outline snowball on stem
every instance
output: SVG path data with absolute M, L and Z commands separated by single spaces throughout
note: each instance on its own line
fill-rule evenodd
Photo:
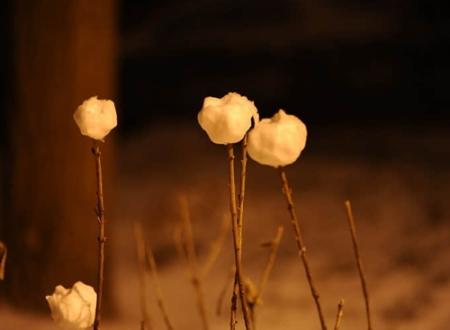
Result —
M 247 97 L 239 95 L 238 93 L 230 92 L 221 98 L 211 97 L 204 98 L 203 106 L 198 115 L 198 121 L 203 130 L 205 130 L 212 142 L 218 144 L 231 144 L 241 141 L 251 126 L 253 117 L 254 122 L 257 123 L 259 119 L 257 109 L 252 101 L 250 101 Z
M 80 130 L 81 134 L 89 137 L 93 139 L 102 141 L 117 124 L 117 115 L 113 101 L 98 99 L 97 96 L 93 96 L 82 103 L 73 114 L 73 117 Z
M 307 136 L 307 130 L 305 125 L 300 119 L 293 115 L 286 114 L 285 111 L 280 109 L 272 118 L 266 118 L 261 120 L 248 134 L 248 152 L 250 157 L 258 163 L 274 167 L 286 166 L 296 161 L 305 147 Z

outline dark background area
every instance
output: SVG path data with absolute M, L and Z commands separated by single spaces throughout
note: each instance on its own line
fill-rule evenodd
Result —
M 375 124 L 415 124 L 448 121 L 449 94 L 446 87 L 450 71 L 447 46 L 450 28 L 448 17 L 449 3 L 441 1 L 328 1 L 170 1 L 125 1 L 121 3 L 120 16 L 121 45 L 119 90 L 121 107 L 124 111 L 124 130 L 139 126 L 156 117 L 190 117 L 200 108 L 202 98 L 207 95 L 221 96 L 231 90 L 240 92 L 254 100 L 263 116 L 271 115 L 280 107 L 299 115 L 309 124 L 334 124 L 367 122 Z
M 312 1 L 136 1 L 119 1 L 119 79 L 118 94 L 122 133 L 130 133 L 156 119 L 167 118 L 191 118 L 201 106 L 202 98 L 208 95 L 221 96 L 230 91 L 237 91 L 254 100 L 263 116 L 271 115 L 280 107 L 299 115 L 308 123 L 329 125 L 345 123 L 402 124 L 440 123 L 449 121 L 447 82 L 450 72 L 448 44 L 450 27 L 448 2 L 399 0 L 395 1 Z M 14 78 L 13 65 L 14 57 L 12 1 L 4 1 L 1 17 L 2 40 L 1 65 L 2 88 L 1 131 L 3 137 L 14 102 L 14 94 L 10 87 Z

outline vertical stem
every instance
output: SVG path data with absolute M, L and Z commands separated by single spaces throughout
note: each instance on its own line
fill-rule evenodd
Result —
M 238 254 L 239 261 L 242 265 L 242 250 L 243 234 L 242 230 L 243 226 L 243 216 L 245 195 L 246 183 L 247 154 L 247 142 L 248 138 L 246 134 L 242 142 L 241 174 L 240 179 L 240 191 L 238 197 L 239 202 L 238 211 L 237 225 L 238 239 L 238 247 L 239 245 Z M 231 304 L 230 327 L 233 330 L 235 329 L 236 325 L 237 297 L 239 294 L 239 285 L 237 269 L 235 275 L 235 280 L 233 286 Z M 249 319 L 252 319 L 251 314 Z
M 342 317 L 343 317 L 344 299 L 341 299 L 338 305 L 338 309 L 336 317 L 335 325 L 334 330 L 339 330 L 340 325 Z
M 288 206 L 288 210 L 291 218 L 291 222 L 294 232 L 298 250 L 303 264 L 308 282 L 310 287 L 311 293 L 315 302 L 321 326 L 322 330 L 327 330 L 322 309 L 320 302 L 320 296 L 314 282 L 307 257 L 306 248 L 302 234 L 300 224 L 296 214 L 295 208 L 292 196 L 292 191 L 289 185 L 287 177 L 283 167 L 279 167 L 279 172 L 282 184 L 282 190 L 287 202 Z
M 202 322 L 202 326 L 204 330 L 208 330 L 209 326 L 203 292 L 198 266 L 197 258 L 196 254 L 194 241 L 191 221 L 187 199 L 183 196 L 179 199 L 182 216 L 184 237 L 183 243 L 184 241 L 184 250 L 191 274 L 191 281 L 194 287 L 197 297 L 197 304 L 200 315 Z
M 105 258 L 104 247 L 106 239 L 105 234 L 105 221 L 104 210 L 103 187 L 103 181 L 101 159 L 101 153 L 98 141 L 94 141 L 92 152 L 95 158 L 96 175 L 97 183 L 97 197 L 96 214 L 99 225 L 98 244 L 98 260 L 97 293 L 96 314 L 95 312 L 94 330 L 100 329 L 101 314 L 103 293 L 104 271 L 104 260 Z
M 350 201 L 347 200 L 345 203 L 345 208 L 346 206 L 348 224 L 350 229 L 356 262 L 360 278 L 362 288 L 365 302 L 367 320 L 368 330 L 373 330 L 372 326 L 370 308 L 370 300 L 365 277 L 364 272 L 362 261 L 360 254 L 358 241 L 357 239 L 356 228 L 352 210 Z
M 236 280 L 239 290 L 239 294 L 245 326 L 247 330 L 252 330 L 249 314 L 247 303 L 246 305 L 245 289 L 243 281 L 241 258 L 241 248 L 240 235 L 238 223 L 238 213 L 236 199 L 235 173 L 234 164 L 234 148 L 232 144 L 227 144 L 227 151 L 229 166 L 229 183 L 230 205 L 230 209 L 232 224 L 233 241 L 235 256 L 236 276 Z M 239 199 L 243 201 L 243 196 Z M 243 185 L 241 182 L 241 188 Z

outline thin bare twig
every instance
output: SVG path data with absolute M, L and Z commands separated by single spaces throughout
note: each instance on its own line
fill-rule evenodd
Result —
M 227 277 L 226 276 L 226 281 L 219 294 L 219 296 L 217 302 L 216 311 L 216 315 L 220 316 L 223 308 L 223 304 L 228 288 L 233 286 L 234 288 L 235 273 L 235 269 L 234 264 L 230 269 L 230 271 Z
M 136 248 L 138 260 L 139 280 L 139 284 L 141 315 L 141 330 L 150 330 L 152 329 L 150 313 L 149 312 L 147 298 L 146 294 L 148 290 L 145 272 L 146 257 L 145 244 L 140 224 L 134 223 L 133 229 L 136 242 Z
M 248 307 L 246 302 L 245 289 L 243 281 L 241 258 L 241 248 L 240 231 L 238 223 L 238 212 L 236 200 L 235 172 L 234 163 L 235 157 L 233 144 L 227 144 L 227 152 L 229 167 L 229 183 L 230 205 L 230 209 L 232 224 L 233 240 L 235 256 L 236 276 L 236 280 L 239 290 L 239 294 L 245 326 L 247 330 L 252 330 Z M 239 201 L 243 201 L 243 196 L 242 194 Z M 232 330 L 234 324 L 230 324 Z M 245 186 L 243 181 L 241 187 Z M 235 295 L 233 293 L 232 303 Z
M 92 150 L 95 160 L 97 191 L 97 197 L 96 214 L 99 226 L 98 243 L 98 263 L 97 286 L 97 297 L 95 317 L 94 326 L 94 330 L 99 330 L 100 328 L 102 304 L 104 275 L 104 265 L 105 255 L 104 248 L 106 240 L 105 231 L 104 199 L 103 196 L 103 179 L 101 159 L 101 153 L 99 143 L 98 141 L 94 140 Z
M 288 210 L 291 218 L 291 222 L 294 232 L 298 250 L 303 264 L 308 282 L 310 287 L 311 293 L 315 302 L 321 326 L 322 330 L 327 330 L 327 328 L 324 317 L 322 309 L 320 302 L 320 297 L 317 289 L 314 282 L 307 257 L 306 251 L 307 251 L 301 231 L 300 223 L 296 214 L 295 208 L 292 196 L 292 191 L 289 185 L 287 177 L 283 167 L 279 167 L 279 171 L 280 177 L 282 184 L 282 190 L 287 202 L 288 206 Z
M 276 233 L 275 237 L 272 242 L 271 247 L 271 252 L 268 259 L 266 266 L 261 276 L 257 291 L 258 296 L 256 297 L 257 299 L 261 298 L 262 294 L 263 291 L 267 283 L 269 277 L 273 269 L 277 254 L 281 240 L 283 236 L 284 231 L 284 227 L 283 226 L 279 226 Z
M 356 263 L 358 270 L 365 302 L 367 320 L 368 330 L 373 330 L 372 326 L 370 308 L 370 304 L 369 293 L 367 287 L 364 271 L 357 238 L 356 229 L 355 223 L 352 210 L 350 201 L 345 201 L 345 205 L 347 213 L 347 218 L 349 227 L 351 234 Z
M 254 328 L 256 328 L 255 321 L 255 310 L 262 296 L 262 293 L 266 285 L 274 266 L 278 250 L 284 231 L 283 226 L 278 226 L 276 234 L 273 240 L 268 243 L 271 249 L 266 265 L 261 275 L 258 285 L 254 294 L 247 299 Z M 250 294 L 250 292 L 247 293 Z
M 210 247 L 208 255 L 201 271 L 201 275 L 203 278 L 206 277 L 214 264 L 221 252 L 225 241 L 227 237 L 229 226 L 230 228 L 230 222 L 227 216 L 224 216 L 217 238 L 213 241 Z
M 202 323 L 203 330 L 209 330 L 209 325 L 207 315 L 206 306 L 204 300 L 203 288 L 202 288 L 200 272 L 198 268 L 197 256 L 196 254 L 191 221 L 189 209 L 187 200 L 185 196 L 181 196 L 179 200 L 180 205 L 182 225 L 184 235 L 184 240 L 181 241 L 184 243 L 184 249 L 191 276 L 191 281 L 195 290 L 197 298 L 197 304 Z
M 335 324 L 334 329 L 335 330 L 339 330 L 340 325 L 342 317 L 343 317 L 344 299 L 341 299 L 338 305 L 338 307 Z

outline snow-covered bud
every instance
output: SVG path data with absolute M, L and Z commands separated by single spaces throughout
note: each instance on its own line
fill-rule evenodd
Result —
M 203 130 L 205 130 L 212 142 L 219 144 L 230 144 L 238 142 L 243 139 L 246 133 L 250 128 L 252 123 L 252 117 L 256 124 L 259 119 L 257 109 L 252 101 L 250 101 L 247 97 L 239 95 L 238 93 L 231 92 L 221 98 L 207 97 L 204 100 L 202 109 L 198 114 L 198 121 Z
M 296 161 L 305 146 L 307 137 L 307 129 L 303 122 L 295 116 L 286 114 L 282 109 L 271 118 L 262 119 L 249 133 L 248 138 L 248 153 L 252 159 L 261 164 L 276 167 L 288 165 Z
M 95 96 L 84 101 L 77 109 L 74 113 L 73 117 L 81 132 L 81 134 L 96 140 L 103 140 L 104 138 L 113 128 L 117 126 L 117 115 L 113 101 L 109 100 L 100 100 Z
M 95 290 L 90 286 L 78 281 L 73 286 L 71 289 L 67 289 L 60 285 L 57 286 L 53 294 L 45 297 L 50 308 L 52 317 L 56 324 L 62 328 L 68 330 L 85 329 L 93 325 L 95 317 L 96 304 L 97 296 Z

